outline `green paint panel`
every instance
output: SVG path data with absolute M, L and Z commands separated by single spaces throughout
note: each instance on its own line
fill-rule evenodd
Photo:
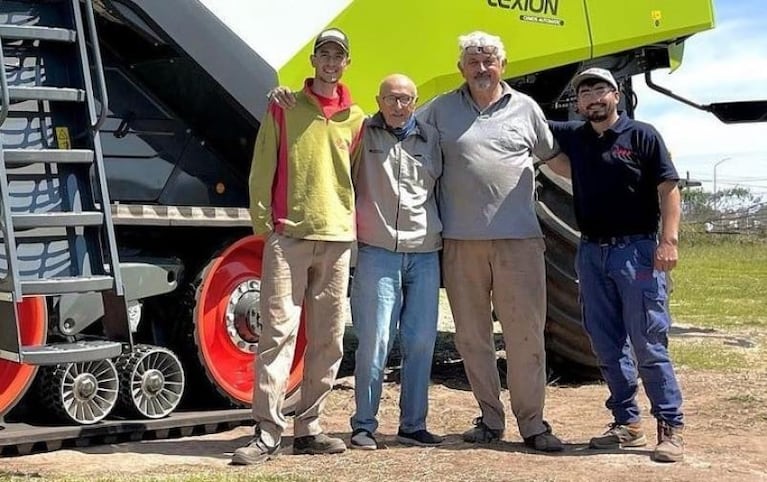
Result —
M 381 78 L 397 71 L 410 76 L 418 84 L 421 103 L 463 82 L 456 65 L 459 56 L 457 37 L 477 29 L 498 35 L 503 39 L 509 61 L 504 77 L 513 77 L 693 34 L 713 26 L 712 0 L 387 0 L 354 0 L 329 25 L 343 29 L 350 37 L 352 63 L 342 79 L 351 87 L 355 99 L 367 112 L 376 110 L 374 98 Z M 308 60 L 313 42 L 309 43 L 278 70 L 279 84 L 299 88 L 305 78 L 314 75 Z
M 714 27 L 714 14 L 711 0 L 585 0 L 590 21 L 594 46 L 594 57 L 601 56 L 659 42 L 685 37 Z
M 463 81 L 456 66 L 459 54 L 457 36 L 479 29 L 503 38 L 509 60 L 505 76 L 511 77 L 569 63 L 589 57 L 590 47 L 583 2 L 572 0 L 412 0 L 356 0 L 330 24 L 345 31 L 350 39 L 352 63 L 342 79 L 351 87 L 355 100 L 370 113 L 375 109 L 375 98 L 380 80 L 389 73 L 400 72 L 412 77 L 419 88 L 419 96 L 423 102 L 442 92 L 456 87 Z M 313 73 L 308 60 L 312 46 L 311 42 L 279 70 L 279 83 L 296 88 Z

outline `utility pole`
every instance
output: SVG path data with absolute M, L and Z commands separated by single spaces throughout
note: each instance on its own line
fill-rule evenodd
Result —
M 715 212 L 718 212 L 718 208 L 717 185 L 717 167 L 726 161 L 731 159 L 731 157 L 726 157 L 721 159 L 714 164 L 713 171 L 713 205 Z

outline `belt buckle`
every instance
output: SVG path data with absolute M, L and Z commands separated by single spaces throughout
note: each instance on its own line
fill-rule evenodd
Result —
M 611 236 L 604 239 L 600 246 L 613 246 L 624 245 L 629 243 L 629 238 L 626 236 Z

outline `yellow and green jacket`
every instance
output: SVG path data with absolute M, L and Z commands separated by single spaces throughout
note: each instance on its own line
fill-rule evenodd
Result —
M 325 117 L 318 99 L 311 91 L 311 79 L 307 79 L 303 91 L 296 93 L 296 106 L 288 111 L 271 102 L 259 130 L 255 145 L 249 180 L 250 196 L 250 212 L 255 234 L 266 234 L 272 230 L 286 236 L 300 239 L 334 241 L 351 241 L 355 240 L 354 194 L 351 176 L 352 165 L 359 155 L 364 116 L 362 109 L 353 103 L 348 88 L 340 83 L 337 90 L 340 97 L 339 109 Z

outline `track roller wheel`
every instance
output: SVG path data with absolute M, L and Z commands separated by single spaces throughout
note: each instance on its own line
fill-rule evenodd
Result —
M 0 360 L 0 418 L 9 411 L 17 404 L 27 391 L 38 370 L 37 366 L 17 363 L 5 360 Z M 44 296 L 24 298 L 18 307 L 18 321 L 22 346 L 33 346 L 45 343 L 47 331 L 47 310 Z
M 254 381 L 254 364 L 261 328 L 259 309 L 263 243 L 263 239 L 256 236 L 248 236 L 235 242 L 210 261 L 197 278 L 193 313 L 194 337 L 199 361 L 210 384 L 224 397 L 234 405 L 250 405 L 252 401 Z M 285 410 L 289 411 L 295 403 L 302 378 L 305 346 L 303 317 L 296 344 L 296 350 L 287 384 Z
M 114 408 L 118 399 L 118 373 L 114 363 L 108 359 L 95 361 L 70 363 L 41 367 L 39 381 L 37 385 L 42 406 L 57 419 L 66 423 L 75 423 L 85 425 L 94 424 L 105 418 Z
M 177 408 L 183 393 L 185 382 L 185 375 L 180 361 L 172 351 L 162 347 L 147 345 L 136 345 L 133 351 L 121 355 L 115 362 L 120 377 L 119 384 L 118 410 L 122 413 L 128 415 L 138 415 L 144 418 L 154 419 L 166 417 Z

